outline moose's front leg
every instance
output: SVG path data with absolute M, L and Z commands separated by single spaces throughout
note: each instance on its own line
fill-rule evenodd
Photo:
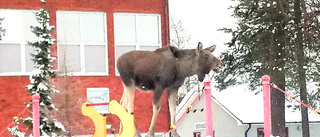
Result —
M 168 98 L 169 105 L 170 117 L 170 122 L 171 124 L 170 129 L 172 125 L 176 126 L 175 123 L 176 107 L 177 105 L 176 104 L 177 92 L 178 94 L 178 89 L 169 89 L 168 92 L 169 97 Z M 172 132 L 171 133 L 173 137 L 180 137 L 177 132 L 175 128 L 170 130 L 172 130 Z
M 154 91 L 153 100 L 153 114 L 151 122 L 149 129 L 148 136 L 150 137 L 154 137 L 155 129 L 156 120 L 158 115 L 161 108 L 161 98 L 163 94 L 164 90 L 156 90 Z

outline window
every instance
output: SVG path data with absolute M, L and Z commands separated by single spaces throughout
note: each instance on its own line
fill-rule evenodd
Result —
M 264 137 L 264 129 L 263 128 L 259 128 L 257 129 L 258 137 Z
M 58 44 L 59 71 L 70 73 L 76 74 L 99 75 L 104 75 L 108 74 L 107 50 L 106 29 L 106 14 L 102 12 L 81 12 L 61 11 L 57 11 L 57 22 Z
M 257 128 L 257 132 L 258 136 L 256 137 L 264 137 L 264 128 Z M 285 128 L 286 136 L 286 137 L 290 137 L 288 135 L 288 127 Z
M 201 132 L 199 131 L 195 132 L 193 132 L 193 137 L 201 137 Z
M 35 12 L 37 11 L 31 10 L 24 10 L 0 9 L 0 17 L 3 17 L 4 19 L 2 22 L 2 27 L 6 30 L 5 35 L 0 42 L 0 75 L 25 75 L 33 70 L 33 63 L 31 54 L 34 50 L 34 48 L 28 45 L 27 46 L 27 42 L 37 38 L 31 31 L 30 26 L 34 26 L 38 24 L 35 17 Z
M 114 16 L 115 50 L 115 54 L 116 60 L 123 54 L 130 51 L 135 50 L 147 50 L 152 51 L 160 47 L 161 47 L 161 26 L 160 15 L 158 14 L 145 14 L 125 13 L 115 13 Z
M 87 96 L 88 102 L 93 103 L 108 103 L 110 102 L 109 93 L 109 89 L 107 88 L 87 88 Z M 101 106 L 94 106 L 97 111 L 102 114 L 104 114 L 109 113 L 108 108 L 108 106 L 107 105 L 103 105 Z

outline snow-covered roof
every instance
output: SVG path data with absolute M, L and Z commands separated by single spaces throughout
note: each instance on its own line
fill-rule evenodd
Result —
M 255 93 L 251 91 L 244 85 L 234 86 L 222 91 L 217 91 L 212 88 L 212 98 L 214 102 L 215 102 L 240 124 L 246 124 L 250 123 L 255 124 L 262 124 L 264 119 L 263 114 L 264 110 L 263 105 L 263 97 L 262 93 L 255 95 Z M 179 105 L 177 109 L 176 119 L 178 120 L 183 114 L 187 108 L 186 106 L 191 103 L 196 98 L 199 93 L 193 90 L 187 94 L 183 100 Z M 300 111 L 294 111 L 290 108 L 286 108 L 285 113 L 286 122 L 294 123 L 301 122 L 301 115 Z M 309 114 L 309 121 L 315 123 L 320 123 L 320 115 L 314 113 L 310 111 Z M 213 85 L 214 83 L 210 84 Z
M 177 107 L 176 109 L 176 113 L 175 117 L 177 118 L 174 118 L 178 121 L 181 117 L 183 117 L 187 109 L 187 105 L 192 104 L 193 101 L 197 98 L 199 94 L 202 94 L 198 92 L 199 90 L 197 86 L 194 86 L 185 96 Z M 202 83 L 201 85 L 203 85 Z
M 264 116 L 263 111 L 264 113 L 263 102 L 263 97 L 262 92 L 255 95 L 255 93 L 249 90 L 245 90 L 247 89 L 246 85 L 241 85 L 239 86 L 234 86 L 220 92 L 218 91 L 212 91 L 212 93 L 213 99 L 220 103 L 220 105 L 229 111 L 229 114 L 232 114 L 239 120 L 243 123 L 263 123 Z M 294 112 L 292 108 L 286 108 L 285 112 L 285 116 L 286 122 L 301 122 L 301 112 L 296 110 Z M 312 122 L 320 122 L 320 115 L 316 114 L 315 113 L 310 111 L 309 114 L 309 121 Z

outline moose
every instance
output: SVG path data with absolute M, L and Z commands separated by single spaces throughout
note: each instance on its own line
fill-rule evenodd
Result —
M 154 137 L 156 119 L 161 107 L 161 99 L 165 90 L 168 90 L 168 99 L 171 125 L 175 125 L 175 119 L 176 99 L 179 87 L 183 84 L 185 78 L 196 74 L 198 76 L 198 80 L 202 82 L 207 74 L 212 70 L 218 72 L 222 67 L 222 62 L 211 54 L 215 50 L 216 46 L 214 45 L 203 50 L 203 46 L 200 41 L 196 49 L 191 49 L 181 50 L 173 46 L 166 46 L 153 51 L 132 51 L 124 54 L 117 59 L 117 66 L 124 88 L 120 104 L 127 110 L 129 114 L 133 114 L 134 108 L 134 94 L 136 88 L 142 91 L 149 91 L 153 92 L 153 114 L 148 133 L 149 137 Z M 180 137 L 174 127 L 171 132 L 174 137 Z M 135 128 L 135 137 L 139 137 L 141 136 L 136 125 Z

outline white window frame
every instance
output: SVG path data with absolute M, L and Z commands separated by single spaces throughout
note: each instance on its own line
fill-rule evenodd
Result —
M 12 72 L 6 72 L 0 73 L 0 76 L 26 76 L 31 75 L 31 72 L 27 72 L 27 65 L 26 50 L 27 42 L 26 38 L 25 38 L 23 33 L 24 25 L 23 18 L 24 12 L 37 12 L 37 10 L 29 10 L 11 9 L 0 9 L 0 13 L 2 11 L 16 11 L 20 12 L 20 17 L 22 20 L 22 22 L 18 25 L 22 25 L 20 27 L 22 28 L 21 33 L 22 31 L 20 38 L 21 36 L 21 39 L 16 41 L 8 41 L 0 40 L 0 44 L 7 44 L 12 45 L 10 44 L 19 45 L 20 47 L 20 51 L 21 59 L 20 57 L 21 62 L 20 71 Z M 34 16 L 34 20 L 36 17 L 37 16 Z M 36 24 L 30 24 L 33 25 L 38 25 Z M 31 28 L 30 31 L 31 33 Z M 3 24 L 2 25 L 3 27 Z
M 110 101 L 110 92 L 109 88 L 87 88 L 87 101 L 90 103 L 109 103 Z M 88 94 L 88 92 L 93 91 L 101 91 L 104 90 L 107 92 L 107 96 L 106 100 L 108 101 L 104 102 L 90 102 L 91 99 L 89 99 Z M 106 108 L 107 109 L 101 110 L 96 108 L 96 106 L 94 106 L 99 113 L 104 114 L 108 114 L 110 113 L 108 107 L 110 106 L 104 105 L 102 106 Z
M 161 24 L 161 16 L 160 14 L 148 13 L 130 13 L 116 12 L 118 13 L 114 13 L 114 18 L 117 15 L 134 15 L 136 19 L 138 15 L 139 17 L 140 15 L 145 16 L 156 16 L 158 19 L 158 38 L 159 42 L 157 43 L 141 43 L 137 41 L 137 40 L 139 36 L 137 35 L 138 29 L 137 31 L 138 25 L 137 20 L 135 20 L 135 29 L 136 27 L 135 33 L 136 39 L 134 43 L 125 43 L 117 42 L 115 38 L 115 45 L 114 50 L 115 60 L 115 72 L 116 76 L 120 76 L 120 75 L 117 71 L 116 65 L 117 63 L 117 47 L 120 46 L 127 46 L 129 45 L 133 47 L 134 45 L 135 49 L 136 50 L 140 50 L 141 45 L 142 46 L 147 46 L 145 45 L 152 46 L 157 46 L 158 48 L 162 47 L 162 38 L 161 33 L 162 35 Z M 115 29 L 114 31 L 116 31 Z M 113 36 L 115 37 L 117 36 Z
M 83 11 L 70 11 L 58 10 L 57 13 L 57 21 L 56 19 L 57 25 L 57 35 L 59 35 L 59 25 L 58 21 L 59 13 L 60 12 L 77 13 L 80 14 L 80 28 L 82 28 L 82 14 L 85 13 L 102 13 L 104 16 L 104 39 L 105 39 L 104 43 L 93 43 L 83 42 L 83 37 L 82 39 L 83 33 L 83 29 L 80 29 L 80 37 L 81 41 L 79 42 L 74 42 L 72 43 L 59 41 L 59 39 L 58 38 L 57 45 L 58 51 L 57 49 L 58 61 L 59 59 L 59 51 L 60 45 L 79 45 L 80 47 L 80 70 L 81 68 L 80 72 L 70 72 L 66 73 L 69 75 L 82 76 L 107 76 L 109 75 L 108 56 L 108 51 L 107 26 L 107 15 L 105 12 L 101 12 Z M 85 45 L 96 45 L 105 46 L 105 58 L 106 64 L 105 73 L 99 72 L 86 72 L 85 69 Z M 60 72 L 59 67 L 59 60 L 58 63 L 58 69 Z

